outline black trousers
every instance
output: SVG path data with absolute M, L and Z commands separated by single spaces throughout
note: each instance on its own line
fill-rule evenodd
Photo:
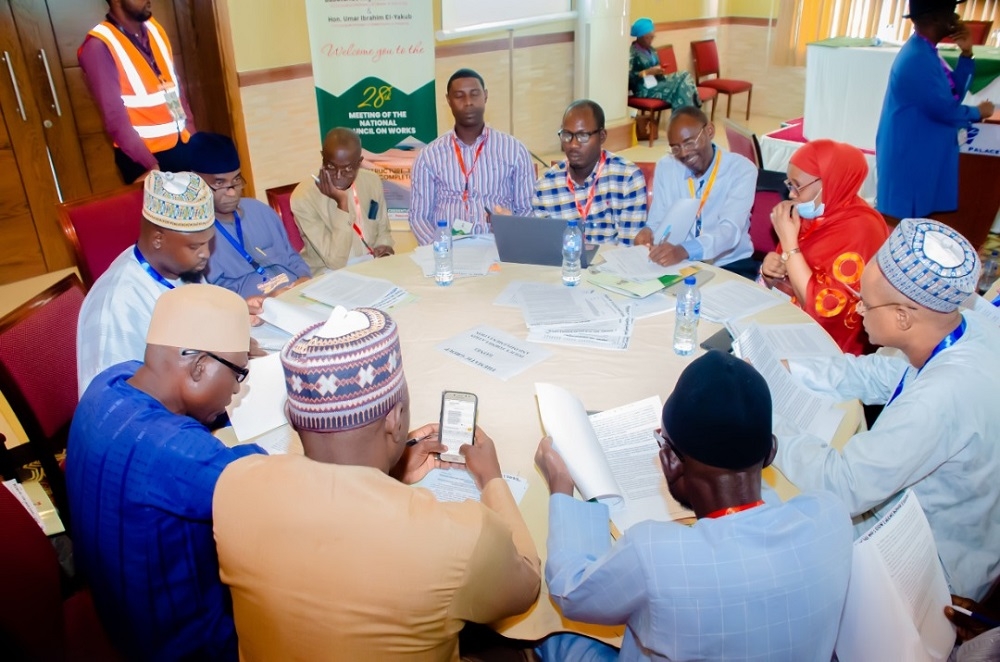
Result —
M 175 146 L 167 150 L 153 153 L 159 165 L 160 170 L 166 172 L 177 172 L 190 171 L 192 166 L 187 143 L 178 142 Z M 134 182 L 146 172 L 146 168 L 129 158 L 120 148 L 114 147 L 115 163 L 125 183 L 129 184 Z
M 744 277 L 750 280 L 756 280 L 762 263 L 752 257 L 748 257 L 725 265 L 720 265 L 722 269 L 726 270 Z

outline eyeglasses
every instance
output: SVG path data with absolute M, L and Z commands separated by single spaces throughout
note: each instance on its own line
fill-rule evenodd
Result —
M 677 145 L 669 145 L 671 155 L 678 156 L 693 150 L 696 148 L 701 137 L 708 125 L 704 125 L 698 133 L 692 138 L 688 139 Z
M 364 159 L 360 159 L 356 162 L 348 165 L 340 165 L 330 162 L 324 160 L 322 164 L 323 169 L 330 172 L 334 176 L 351 176 L 357 172 L 363 160 Z
M 600 133 L 600 130 L 588 132 L 585 131 L 573 132 L 565 130 L 559 130 L 557 135 L 562 143 L 569 144 L 575 138 L 579 144 L 584 145 L 590 142 L 591 137 Z
M 189 356 L 199 354 L 204 354 L 214 359 L 231 370 L 234 373 L 237 383 L 242 383 L 250 373 L 249 367 L 241 367 L 211 352 L 193 349 L 185 349 L 181 351 L 181 356 Z
M 235 177 L 230 184 L 208 184 L 209 188 L 216 192 L 226 190 L 234 190 L 243 189 L 247 183 L 245 179 L 241 176 Z
M 863 314 L 870 311 L 889 306 L 899 306 L 913 310 L 917 310 L 917 307 L 901 302 L 890 302 L 873 306 L 868 306 L 865 302 L 860 292 L 846 284 L 843 284 L 846 289 L 857 299 L 856 310 L 858 314 Z
M 812 184 L 818 182 L 822 178 L 817 178 L 807 183 L 802 185 L 798 185 L 794 183 L 791 179 L 785 179 L 784 184 L 790 192 L 794 193 L 798 196 L 802 190 Z
M 683 460 L 683 455 L 676 447 L 670 439 L 662 430 L 662 428 L 658 428 L 653 431 L 654 437 L 661 449 L 668 448 L 679 458 Z

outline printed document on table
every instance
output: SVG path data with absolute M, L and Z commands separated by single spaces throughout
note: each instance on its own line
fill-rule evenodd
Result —
M 722 283 L 715 284 L 702 289 L 702 297 L 701 316 L 710 321 L 720 323 L 745 317 L 781 303 L 780 299 L 759 286 L 737 280 L 729 280 Z
M 758 328 L 778 358 L 786 359 L 809 358 L 827 356 L 838 356 L 843 353 L 822 327 L 814 323 L 783 324 L 775 325 L 761 325 L 749 319 L 726 322 L 726 327 L 733 338 L 737 338 L 746 330 L 752 327 Z
M 286 339 L 315 324 L 325 322 L 329 319 L 330 311 L 318 306 L 306 306 L 289 303 L 279 299 L 271 298 L 266 298 L 263 303 L 260 317 L 267 323 L 288 334 Z M 267 334 L 261 337 L 276 339 L 278 335 L 272 330 L 267 330 Z M 251 329 L 251 335 L 256 336 Z
M 399 292 L 406 293 L 388 280 L 367 277 L 341 269 L 333 271 L 317 279 L 302 290 L 302 294 L 306 297 L 332 307 L 340 305 L 348 309 L 363 307 L 387 308 L 399 302 Z
M 252 359 L 249 364 L 250 371 L 247 378 L 241 385 L 240 391 L 226 408 L 236 436 L 240 442 L 246 442 L 282 426 L 287 426 L 288 422 L 285 416 L 285 404 L 287 397 L 284 372 L 278 352 L 264 357 Z
M 480 239 L 480 235 L 475 235 L 466 240 L 453 242 L 452 252 L 453 276 L 480 276 L 488 274 L 499 258 L 495 244 L 492 240 Z M 435 273 L 435 265 L 433 249 L 432 245 L 419 246 L 410 254 L 411 258 L 421 269 L 425 277 L 433 277 Z
M 734 342 L 734 353 L 740 358 L 747 360 L 766 380 L 771 394 L 773 414 L 799 430 L 813 435 L 824 441 L 832 440 L 845 414 L 833 401 L 817 394 L 797 383 L 780 361 L 758 325 L 753 325 L 741 334 Z
M 606 262 L 600 266 L 601 271 L 608 272 L 633 281 L 640 282 L 654 280 L 666 275 L 679 275 L 683 269 L 693 266 L 691 262 L 685 261 L 665 267 L 649 260 L 649 249 L 645 246 L 620 246 L 612 250 L 602 253 Z
M 415 486 L 427 489 L 433 493 L 438 502 L 444 502 L 480 501 L 481 493 L 472 476 L 466 469 L 465 468 L 433 469 L 419 482 Z M 510 489 L 515 502 L 519 505 L 525 494 L 529 484 L 527 480 L 513 474 L 504 473 L 502 476 Z
M 995 306 L 988 300 L 982 296 L 978 295 L 973 295 L 967 301 L 963 303 L 963 307 L 971 309 L 983 315 L 993 323 L 1000 326 L 1000 307 Z
M 628 349 L 634 325 L 634 316 L 631 303 L 621 307 L 621 314 L 619 318 L 602 321 L 531 327 L 526 339 L 530 342 L 579 346 L 601 349 L 624 351 Z
M 916 495 L 907 489 L 870 530 L 854 542 L 851 577 L 836 647 L 837 657 L 842 660 L 904 660 L 916 662 L 939 662 L 949 658 L 955 639 L 955 631 L 943 613 L 944 606 L 951 604 L 950 593 L 937 552 L 934 538 Z
M 608 295 L 588 290 L 565 287 L 557 288 L 547 284 L 530 283 L 521 287 L 517 295 L 527 327 L 550 326 L 588 322 L 609 321 L 619 319 L 624 312 Z
M 486 325 L 480 325 L 436 345 L 437 349 L 463 362 L 478 368 L 505 381 L 551 356 L 549 351 L 521 340 L 505 332 Z

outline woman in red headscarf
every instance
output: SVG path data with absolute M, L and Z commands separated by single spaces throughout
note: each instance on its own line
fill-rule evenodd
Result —
M 857 195 L 869 171 L 863 153 L 853 146 L 829 140 L 815 140 L 804 145 L 791 156 L 786 183 L 790 192 L 790 200 L 779 203 L 772 212 L 771 220 L 780 242 L 775 251 L 766 255 L 760 272 L 766 285 L 780 289 L 794 298 L 793 302 L 815 319 L 832 337 L 844 352 L 859 355 L 872 351 L 855 306 L 859 300 L 856 294 L 864 268 L 888 237 L 889 229 L 881 215 Z

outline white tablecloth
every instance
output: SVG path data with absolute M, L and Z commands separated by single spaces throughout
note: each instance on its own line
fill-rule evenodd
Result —
M 803 143 L 775 138 L 765 134 L 759 139 L 764 169 L 786 172 L 789 161 L 792 155 Z M 877 192 L 877 183 L 875 155 L 866 153 L 864 155 L 869 168 L 868 174 L 861 188 L 860 195 L 870 203 L 873 203 Z
M 495 306 L 492 301 L 513 280 L 559 283 L 559 268 L 503 264 L 500 273 L 478 278 L 457 278 L 451 287 L 438 287 L 432 278 L 425 278 L 408 255 L 399 255 L 353 266 L 350 271 L 391 280 L 419 298 L 390 312 L 399 327 L 405 373 L 411 398 L 411 429 L 438 420 L 441 392 L 447 389 L 473 392 L 479 396 L 478 423 L 494 439 L 502 469 L 528 479 L 529 487 L 520 507 L 545 565 L 549 491 L 534 465 L 534 453 L 542 435 L 533 385 L 541 380 L 559 385 L 576 393 L 588 410 L 605 410 L 658 394 L 665 401 L 683 368 L 704 351 L 699 349 L 693 357 L 678 357 L 672 350 L 674 315 L 669 313 L 637 321 L 629 350 L 621 352 L 543 344 L 553 356 L 506 382 L 458 361 L 435 349 L 437 344 L 482 323 L 524 339 L 528 333 L 519 309 Z M 557 631 L 576 631 L 619 644 L 624 628 L 595 626 L 567 621 L 553 607 L 543 582 L 540 598 L 531 612 L 497 626 L 504 636 L 534 641 Z M 787 302 L 754 316 L 765 323 L 789 323 L 809 321 L 809 316 Z M 861 407 L 856 404 L 850 406 L 835 439 L 843 440 L 859 427 Z M 768 469 L 764 475 L 784 499 L 796 490 L 775 469 Z M 704 340 L 722 327 L 702 320 L 698 340 Z M 717 273 L 710 286 L 735 275 L 706 266 Z M 280 298 L 307 303 L 292 290 Z

